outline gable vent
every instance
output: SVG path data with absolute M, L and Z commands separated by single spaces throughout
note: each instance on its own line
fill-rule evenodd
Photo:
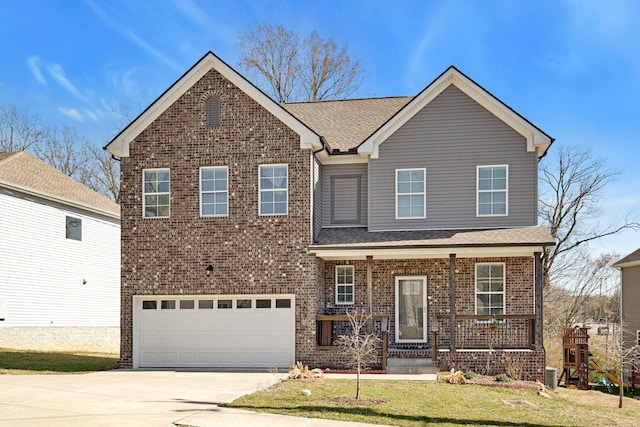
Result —
M 217 97 L 212 97 L 207 100 L 207 128 L 220 128 L 220 99 Z

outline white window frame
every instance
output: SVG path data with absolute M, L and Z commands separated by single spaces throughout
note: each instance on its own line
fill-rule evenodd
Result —
M 337 305 L 353 305 L 355 300 L 355 269 L 353 265 L 335 265 L 335 301 Z M 340 286 L 350 287 L 351 289 L 350 295 L 352 299 L 349 301 L 339 301 L 339 292 L 338 290 Z M 348 269 L 351 268 L 351 283 L 339 283 L 339 269 Z
M 142 174 L 142 212 L 143 218 L 159 219 L 166 218 L 170 218 L 171 204 L 171 198 L 170 194 L 171 182 L 171 177 L 170 168 L 151 168 L 147 169 L 143 169 Z M 165 192 L 146 192 L 146 183 L 145 176 L 146 172 L 151 172 L 154 171 L 165 171 L 168 173 L 169 183 L 169 191 Z M 153 196 L 153 195 L 157 196 L 166 195 L 169 197 L 169 214 L 165 216 L 146 216 L 146 200 L 147 196 Z
M 476 263 L 474 269 L 474 296 L 475 314 L 479 316 L 478 309 L 478 294 L 487 295 L 494 295 L 501 294 L 503 298 L 502 299 L 502 315 L 506 314 L 506 263 L 502 262 L 482 262 L 480 263 Z M 502 285 L 502 292 L 494 292 L 490 291 L 484 292 L 478 292 L 478 266 L 494 266 L 498 265 L 502 266 L 502 277 L 503 281 Z M 481 315 L 491 315 L 491 313 L 484 313 Z
M 229 187 L 228 172 L 228 166 L 204 166 L 200 168 L 199 176 L 200 204 L 200 217 L 227 217 L 229 214 L 229 204 L 228 191 Z M 203 191 L 203 178 L 202 176 L 203 170 L 211 170 L 215 173 L 216 170 L 224 170 L 225 174 L 225 180 L 226 186 L 225 190 L 211 190 Z M 206 194 L 225 194 L 226 214 L 211 214 L 205 215 L 203 212 L 203 207 L 204 203 L 203 196 Z M 216 205 L 214 202 L 214 206 Z
M 288 164 L 265 164 L 259 165 L 258 172 L 258 183 L 259 193 L 258 208 L 260 216 L 284 216 L 288 215 L 288 180 L 289 176 L 288 169 Z M 262 168 L 266 168 L 268 167 L 284 167 L 286 172 L 285 187 L 284 189 L 280 188 L 274 189 L 263 189 L 262 187 L 261 172 Z M 271 192 L 280 192 L 285 191 L 285 213 L 262 213 L 262 198 L 264 193 Z
M 423 275 L 406 275 L 395 277 L 395 335 L 395 343 L 425 343 L 428 339 L 428 306 L 427 304 L 428 300 L 427 291 L 428 293 L 427 280 L 427 276 Z M 399 292 L 400 280 L 421 280 L 422 282 L 423 302 L 422 300 L 423 308 L 423 314 L 422 318 L 423 326 L 423 339 L 403 339 L 400 335 L 400 320 L 399 316 L 400 312 Z
M 396 169 L 395 172 L 395 218 L 396 220 L 405 219 L 422 219 L 426 218 L 426 168 L 404 168 L 402 169 Z M 398 176 L 400 172 L 410 172 L 412 171 L 421 171 L 423 175 L 423 192 L 398 193 Z M 399 216 L 399 205 L 398 200 L 399 196 L 416 196 L 421 195 L 423 199 L 423 214 L 420 216 Z
M 509 198 L 509 168 L 507 164 L 500 165 L 477 165 L 476 170 L 476 217 L 501 217 L 508 216 Z M 505 190 L 493 190 L 495 189 L 487 190 L 480 190 L 480 170 L 488 168 L 505 168 Z M 501 192 L 505 194 L 505 214 L 480 214 L 480 193 L 499 193 Z M 493 209 L 493 203 L 492 205 L 492 211 Z

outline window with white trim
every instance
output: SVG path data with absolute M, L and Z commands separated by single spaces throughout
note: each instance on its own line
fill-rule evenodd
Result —
M 476 265 L 476 314 L 481 315 L 501 315 L 505 313 L 505 263 L 480 263 Z
M 336 304 L 354 304 L 354 266 L 336 266 Z
M 228 168 L 226 167 L 200 167 L 200 217 L 228 216 Z
M 259 215 L 287 215 L 288 211 L 288 165 L 284 164 L 279 164 L 275 165 L 259 165 Z
M 640 346 L 640 330 L 637 330 L 637 342 L 636 344 L 639 348 Z
M 425 218 L 426 205 L 425 200 L 425 186 L 426 168 L 418 169 L 396 169 L 396 219 Z
M 508 213 L 508 165 L 498 165 L 494 166 L 477 166 L 477 216 L 506 216 Z
M 143 170 L 143 218 L 168 218 L 170 215 L 170 171 L 167 167 L 166 169 L 147 169 Z

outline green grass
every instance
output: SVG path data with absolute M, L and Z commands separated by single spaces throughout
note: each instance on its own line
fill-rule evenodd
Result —
M 284 381 L 267 390 L 243 397 L 227 405 L 231 407 L 305 417 L 402 426 L 440 425 L 445 426 L 471 425 L 490 426 L 557 426 L 612 425 L 625 426 L 638 425 L 640 418 L 640 402 L 626 398 L 622 409 L 617 408 L 617 397 L 594 391 L 562 390 L 558 394 L 552 393 L 552 399 L 540 397 L 535 391 L 513 390 L 505 388 L 474 385 L 456 385 L 410 381 L 362 380 L 361 399 L 365 404 L 355 405 L 349 398 L 355 397 L 355 380 L 326 379 L 315 381 Z M 532 404 L 524 406 L 513 406 L 504 401 L 525 401 Z M 308 397 L 301 394 L 302 389 L 311 390 L 312 394 Z
M 113 369 L 117 368 L 118 362 L 118 355 L 112 354 L 73 353 L 65 352 L 44 352 L 6 349 L 0 348 L 0 374 L 15 374 L 19 375 L 40 374 L 70 374 L 83 373 Z

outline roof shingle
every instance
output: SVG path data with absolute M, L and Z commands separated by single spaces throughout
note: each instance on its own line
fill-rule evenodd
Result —
M 617 267 L 630 266 L 636 264 L 640 265 L 640 249 L 639 249 L 624 257 L 615 263 L 614 262 L 613 267 Z
M 537 226 L 530 227 L 484 230 L 431 230 L 370 232 L 365 228 L 331 228 L 323 229 L 312 247 L 317 248 L 340 248 L 349 249 L 358 248 L 423 246 L 428 247 L 484 246 L 515 246 L 542 245 L 551 246 L 555 244 L 547 227 Z
M 300 120 L 320 136 L 324 137 L 330 148 L 345 152 L 356 147 L 374 132 L 410 101 L 414 97 L 390 97 L 388 98 L 376 98 L 330 101 L 306 102 L 282 104 L 283 108 Z
M 8 184 L 29 190 L 36 194 L 60 200 L 62 202 L 70 202 L 115 216 L 120 216 L 120 206 L 65 174 L 50 166 L 24 151 L 18 152 L 0 152 L 0 187 Z

